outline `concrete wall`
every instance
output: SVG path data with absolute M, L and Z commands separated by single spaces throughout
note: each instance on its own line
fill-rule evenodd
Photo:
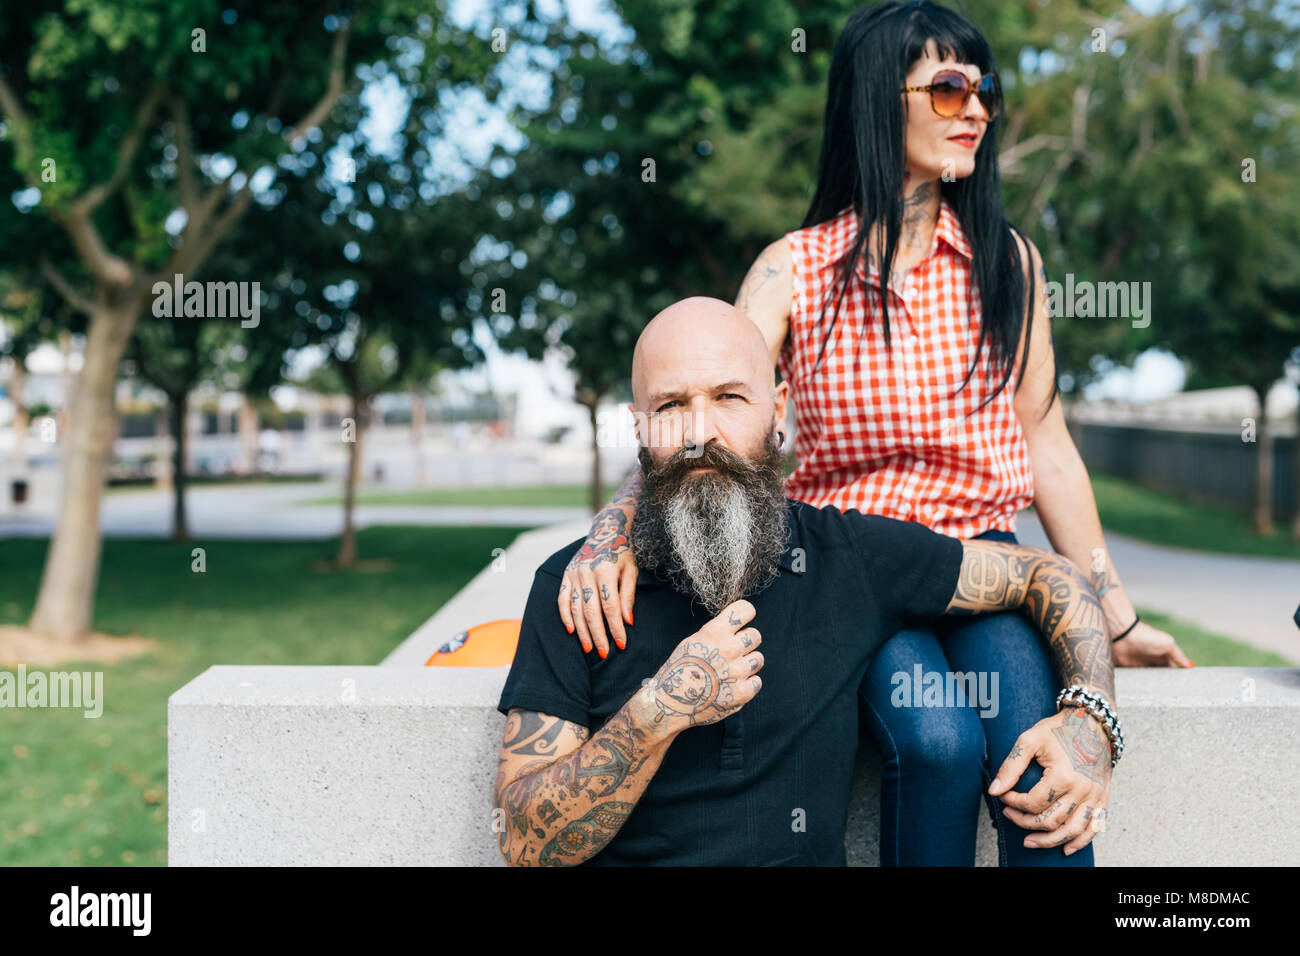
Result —
M 504 718 L 494 711 L 506 669 L 391 667 L 212 667 L 169 699 L 169 863 L 181 865 L 500 865 L 491 824 L 491 788 Z M 1113 780 L 1110 828 L 1094 840 L 1098 865 L 1283 865 L 1300 858 L 1300 828 L 1288 824 L 1300 790 L 1300 669 L 1200 668 L 1190 671 L 1123 670 L 1116 689 L 1130 744 Z M 877 863 L 879 759 L 860 753 L 847 845 L 852 864 Z M 980 864 L 996 863 L 992 826 L 982 813 L 979 828 Z

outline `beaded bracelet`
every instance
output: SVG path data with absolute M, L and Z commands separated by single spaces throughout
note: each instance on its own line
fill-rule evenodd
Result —
M 1125 741 L 1120 720 L 1104 697 L 1089 691 L 1080 685 L 1072 685 L 1059 692 L 1056 702 L 1058 711 L 1063 702 L 1083 708 L 1098 721 L 1109 737 L 1112 751 L 1112 768 L 1117 764 L 1125 748 Z

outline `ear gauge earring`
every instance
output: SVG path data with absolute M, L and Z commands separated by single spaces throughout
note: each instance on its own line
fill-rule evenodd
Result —
M 784 431 L 778 430 L 777 434 L 778 440 L 778 445 L 782 447 L 784 446 L 786 437 Z

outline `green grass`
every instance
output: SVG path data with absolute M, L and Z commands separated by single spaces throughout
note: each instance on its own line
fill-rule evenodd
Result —
M 357 504 L 430 506 L 588 507 L 590 503 L 590 490 L 588 485 L 536 485 L 538 486 L 482 487 L 463 489 L 416 489 L 400 491 L 362 490 L 357 497 Z M 299 501 L 294 503 L 304 505 L 343 505 L 343 498 L 336 496 Z M 601 500 L 606 502 L 612 498 L 618 486 L 609 485 Z
M 1091 472 L 1091 480 L 1102 524 L 1105 529 L 1167 546 L 1213 552 L 1289 558 L 1300 561 L 1300 543 L 1290 541 L 1288 530 L 1284 526 L 1270 536 L 1262 536 L 1253 531 L 1249 516 L 1206 505 L 1195 503 L 1098 472 Z
M 360 532 L 361 561 L 386 561 L 387 568 L 346 572 L 317 570 L 313 563 L 333 558 L 336 542 L 206 542 L 206 573 L 191 572 L 191 547 L 158 540 L 106 540 L 94 629 L 116 634 L 136 633 L 159 639 L 158 652 L 112 666 L 67 664 L 39 670 L 103 670 L 103 716 L 87 720 L 81 710 L 0 708 L 0 865 L 161 865 L 166 863 L 166 702 L 170 694 L 213 664 L 376 664 L 490 561 L 492 549 L 507 546 L 523 528 L 375 527 Z M 0 545 L 0 624 L 21 624 L 30 610 L 48 542 L 13 538 Z
M 187 488 L 225 487 L 242 489 L 251 488 L 282 487 L 286 485 L 320 486 L 326 482 L 325 477 L 309 478 L 297 475 L 279 477 L 273 476 L 260 476 L 256 478 L 206 477 L 191 477 L 187 483 Z M 151 481 L 105 485 L 104 493 L 110 495 L 120 495 L 132 493 L 151 493 L 158 490 L 156 484 Z
M 1197 666 L 1245 666 L 1296 667 L 1292 662 L 1272 652 L 1260 649 L 1201 629 L 1184 621 L 1144 608 L 1138 608 L 1143 621 L 1172 635 L 1188 658 Z

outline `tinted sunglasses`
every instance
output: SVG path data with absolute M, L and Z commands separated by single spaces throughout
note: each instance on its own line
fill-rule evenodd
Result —
M 903 92 L 929 91 L 932 108 L 938 116 L 946 118 L 955 116 L 963 111 L 971 94 L 977 95 L 990 121 L 997 116 L 1001 108 L 1002 96 L 999 83 L 995 74 L 991 73 L 983 75 L 973 85 L 965 74 L 954 70 L 942 70 L 935 74 L 928 86 L 904 87 Z

